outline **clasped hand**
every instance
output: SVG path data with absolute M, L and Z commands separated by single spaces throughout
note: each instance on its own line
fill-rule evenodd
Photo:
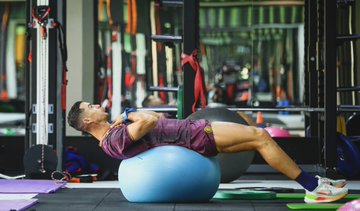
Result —
M 110 125 L 110 128 L 112 128 L 119 125 L 123 125 L 124 123 L 123 119 L 124 121 L 123 115 L 125 113 L 120 114 L 118 118 Z

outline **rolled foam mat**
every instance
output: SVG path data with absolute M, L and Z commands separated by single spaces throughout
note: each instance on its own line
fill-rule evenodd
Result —
M 48 193 L 55 192 L 61 188 L 65 186 L 66 183 L 62 182 L 58 182 L 50 180 L 0 180 L 0 193 Z
M 8 210 L 14 211 L 18 211 L 25 210 L 31 207 L 37 203 L 38 201 L 38 199 L 31 199 L 29 200 L 1 200 L 0 203 L 0 211 L 10 211 Z

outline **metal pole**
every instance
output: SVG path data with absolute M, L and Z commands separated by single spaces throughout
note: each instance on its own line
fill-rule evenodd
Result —
M 29 134 L 31 134 L 31 104 L 30 100 L 31 98 L 30 94 L 31 84 L 30 86 L 31 81 L 30 76 L 31 78 L 30 70 L 31 72 L 31 65 L 27 60 L 26 64 L 25 79 L 26 86 L 25 95 L 26 100 L 25 101 L 25 129 L 26 133 L 25 138 L 25 150 L 29 148 L 31 139 Z M 31 20 L 31 11 L 32 5 L 31 1 L 26 1 L 26 23 L 29 24 Z M 31 31 L 29 27 L 27 27 L 26 48 L 26 55 L 29 55 L 30 51 L 31 43 L 30 37 Z
M 307 32 L 306 36 L 308 36 L 307 44 L 306 48 L 307 52 L 307 64 L 308 82 L 307 80 L 308 86 L 308 93 L 309 107 L 319 107 L 318 101 L 317 96 L 318 98 L 318 71 L 316 63 L 317 63 L 316 49 L 318 32 L 317 34 L 318 21 L 313 19 L 317 18 L 317 2 L 313 0 L 307 0 L 307 23 L 306 21 L 307 27 Z M 314 112 L 309 114 L 310 117 L 308 122 L 310 126 L 311 131 L 310 132 L 312 136 L 318 136 L 318 126 L 319 128 L 318 122 L 319 114 Z
M 194 49 L 198 48 L 199 40 L 199 31 L 198 27 L 199 27 L 198 21 L 199 5 L 199 0 L 184 0 L 183 15 L 183 50 L 185 54 L 190 55 Z M 183 109 L 184 107 L 183 113 L 185 119 L 188 116 L 192 113 L 192 105 L 194 102 L 194 85 L 195 73 L 193 69 L 191 68 L 190 64 L 185 64 L 183 69 L 184 79 L 183 77 L 184 97 L 183 101 L 184 105 Z
M 62 171 L 63 155 L 63 145 L 65 134 L 65 121 L 66 117 L 65 110 L 63 110 L 62 105 L 62 91 L 61 87 L 63 83 L 62 79 L 63 73 L 63 60 L 61 53 L 57 53 L 56 58 L 57 69 L 56 73 L 57 75 L 56 98 L 55 103 L 56 101 L 56 113 L 55 124 L 57 133 L 56 134 L 56 152 L 58 160 L 57 166 L 57 170 Z M 57 1 L 57 10 L 58 8 L 57 16 L 57 20 L 62 24 L 64 31 L 64 36 L 66 36 L 66 1 Z M 57 50 L 59 44 L 55 46 Z M 56 42 L 56 38 L 57 34 L 55 36 L 55 44 Z M 65 37 L 64 38 L 66 41 Z
M 237 111 L 251 111 L 258 112 L 256 111 L 267 112 L 278 112 L 282 111 L 295 112 L 324 112 L 324 108 L 320 108 L 300 107 L 284 107 L 282 108 L 227 108 L 228 110 Z M 178 108 L 174 107 L 161 107 L 155 108 L 157 107 L 152 107 L 150 108 L 138 108 L 138 110 L 147 110 L 159 112 L 176 112 Z M 360 109 L 359 107 L 358 112 Z
M 330 0 L 325 0 L 324 4 L 325 34 L 325 43 L 324 47 L 325 53 L 325 68 L 324 72 L 325 76 L 324 101 L 325 114 L 324 123 L 324 160 L 326 175 L 330 175 L 334 173 L 335 168 L 336 164 L 336 139 L 337 135 L 336 120 L 336 48 L 337 50 L 336 41 L 336 1 Z

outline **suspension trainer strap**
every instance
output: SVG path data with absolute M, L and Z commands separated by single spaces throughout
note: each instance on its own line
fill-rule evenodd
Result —
M 68 68 L 67 67 L 67 62 L 68 56 L 67 52 L 66 35 L 65 37 L 63 26 L 58 21 L 54 21 L 52 24 L 52 26 L 56 28 L 58 31 L 58 39 L 61 56 L 62 62 L 62 85 L 61 89 L 62 107 L 63 112 L 65 112 L 66 108 L 66 87 L 68 82 L 67 77 Z
M 206 104 L 205 91 L 206 91 L 205 86 L 203 75 L 204 75 L 203 69 L 200 66 L 199 62 L 197 58 L 197 54 L 198 52 L 196 48 L 190 55 L 185 55 L 187 54 L 182 53 L 182 66 L 183 66 L 187 63 L 189 63 L 192 68 L 195 72 L 194 92 L 194 99 L 195 97 L 194 103 L 192 107 L 192 111 L 195 112 L 195 109 L 200 97 L 201 103 L 201 107 L 205 109 Z

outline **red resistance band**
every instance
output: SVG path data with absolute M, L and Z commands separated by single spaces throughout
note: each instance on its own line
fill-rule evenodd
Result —
M 194 89 L 194 103 L 192 107 L 192 111 L 195 112 L 196 105 L 199 101 L 199 97 L 201 97 L 201 109 L 205 108 L 206 104 L 205 91 L 206 91 L 205 87 L 204 78 L 203 79 L 204 72 L 199 63 L 197 57 L 198 52 L 196 48 L 190 55 L 185 55 L 187 54 L 182 53 L 182 67 L 187 63 L 189 63 L 192 68 L 195 72 Z
M 112 76 L 109 70 L 111 70 L 112 66 L 112 60 L 111 56 L 112 52 L 112 48 L 110 47 L 108 47 L 107 64 L 107 86 L 108 84 L 107 91 L 107 97 L 108 101 L 107 108 L 109 108 L 109 110 L 112 106 Z
M 159 87 L 165 87 L 165 82 L 164 75 L 160 73 L 159 76 Z M 165 92 L 159 92 L 159 96 L 163 102 L 164 102 L 168 101 L 166 100 L 166 96 Z

